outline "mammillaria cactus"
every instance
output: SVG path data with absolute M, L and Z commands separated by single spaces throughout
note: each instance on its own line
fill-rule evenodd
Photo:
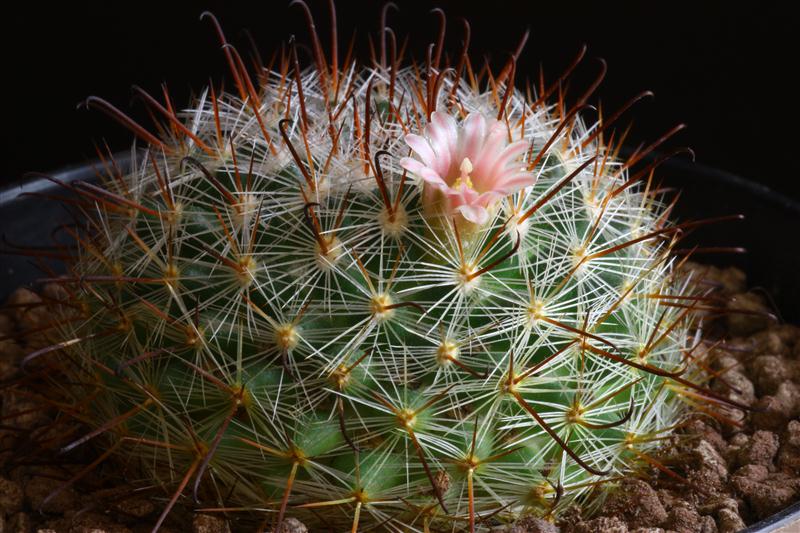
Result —
M 671 246 L 682 230 L 698 223 L 671 224 L 647 155 L 659 142 L 620 160 L 621 136 L 610 129 L 625 110 L 587 122 L 592 87 L 568 106 L 561 88 L 577 62 L 552 83 L 516 89 L 515 55 L 497 72 L 470 63 L 467 34 L 462 51 L 449 63 L 440 38 L 423 63 L 404 62 L 393 32 L 382 28 L 368 68 L 338 54 L 335 34 L 327 52 L 316 36 L 307 6 L 299 1 L 312 29 L 313 65 L 302 69 L 293 43 L 253 75 L 212 17 L 234 80 L 232 93 L 209 87 L 184 112 L 137 89 L 160 123 L 155 135 L 100 98 L 86 101 L 130 127 L 143 141 L 126 173 L 107 158 L 101 183 L 71 183 L 84 219 L 74 234 L 77 244 L 66 276 L 52 279 L 70 295 L 69 317 L 56 344 L 29 354 L 24 366 L 59 365 L 54 384 L 74 404 L 64 410 L 94 428 L 67 449 L 97 438 L 112 452 L 136 461 L 150 479 L 171 491 L 156 529 L 181 497 L 193 497 L 198 508 L 249 514 L 276 528 L 289 514 L 317 527 L 404 531 L 481 530 L 531 514 L 552 517 L 573 502 L 596 506 L 609 482 L 657 463 L 650 454 L 680 421 L 686 404 L 724 401 L 702 386 L 705 376 L 692 351 L 700 343 L 694 320 L 697 301 L 689 280 L 677 278 Z

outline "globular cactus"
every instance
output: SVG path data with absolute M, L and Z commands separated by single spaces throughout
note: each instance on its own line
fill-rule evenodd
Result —
M 252 76 L 213 18 L 234 80 L 231 94 L 208 88 L 182 113 L 139 90 L 160 123 L 155 135 L 97 97 L 87 101 L 130 127 L 144 142 L 124 173 L 107 157 L 102 182 L 71 184 L 83 217 L 67 276 L 54 278 L 70 296 L 69 317 L 56 344 L 28 355 L 25 368 L 60 361 L 53 385 L 75 402 L 67 411 L 93 428 L 68 449 L 94 438 L 139 467 L 147 478 L 171 491 L 156 529 L 181 497 L 195 497 L 196 507 L 248 514 L 274 526 L 294 515 L 316 529 L 481 530 L 531 514 L 551 518 L 573 502 L 594 509 L 613 480 L 658 464 L 651 453 L 680 421 L 686 404 L 723 401 L 702 386 L 705 375 L 691 352 L 700 341 L 693 321 L 698 300 L 688 280 L 677 278 L 671 245 L 687 224 L 674 226 L 645 156 L 657 143 L 622 160 L 617 151 L 624 137 L 610 132 L 619 113 L 586 122 L 588 91 L 570 107 L 561 91 L 569 71 L 552 83 L 517 90 L 515 56 L 498 72 L 472 65 L 465 48 L 448 66 L 440 40 L 423 63 L 403 63 L 392 32 L 381 31 L 372 65 L 361 68 L 333 48 L 326 52 L 312 31 L 313 67 L 301 68 L 293 45 Z

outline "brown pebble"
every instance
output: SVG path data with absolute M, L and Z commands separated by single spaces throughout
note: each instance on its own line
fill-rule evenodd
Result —
M 727 324 L 729 333 L 735 336 L 739 336 L 750 335 L 766 328 L 771 323 L 770 312 L 759 295 L 752 293 L 742 293 L 732 296 L 728 302 L 727 307 L 730 312 L 727 316 Z
M 657 526 L 666 520 L 668 516 L 654 489 L 644 481 L 635 479 L 623 480 L 618 489 L 612 495 L 603 510 L 611 515 L 615 515 L 625 518 L 628 525 L 632 528 Z M 713 451 L 711 445 L 706 442 L 706 446 Z
M 800 326 L 792 324 L 782 324 L 770 329 L 774 334 L 776 334 L 787 348 L 787 353 L 789 353 L 789 349 L 795 346 L 800 338 Z
M 192 523 L 192 529 L 193 533 L 230 533 L 230 529 L 226 520 L 225 519 L 207 514 L 196 514 Z
M 76 313 L 76 308 L 58 304 L 58 302 L 70 302 L 71 298 L 70 295 L 62 285 L 57 283 L 50 283 L 43 286 L 40 293 L 44 301 L 48 303 L 49 307 L 59 313 L 63 313 L 68 316 L 74 316 Z
M 0 340 L 0 381 L 5 381 L 10 379 L 18 373 L 19 369 L 19 363 L 26 351 L 13 339 L 7 339 L 5 340 Z
M 665 527 L 678 533 L 700 533 L 701 529 L 700 515 L 694 507 L 685 502 L 681 502 L 674 507 L 669 511 L 669 515 L 665 524 Z
M 155 504 L 150 500 L 146 498 L 136 497 L 128 498 L 115 503 L 114 508 L 121 513 L 137 518 L 142 518 L 149 515 L 155 511 Z
M 58 532 L 81 533 L 132 533 L 131 529 L 115 522 L 105 515 L 91 512 L 79 513 L 72 516 L 68 516 L 48 522 L 46 526 L 53 529 Z M 167 532 L 163 527 L 161 531 Z
M 738 293 L 743 292 L 746 288 L 746 274 L 740 269 L 733 267 L 727 267 L 720 270 L 719 279 L 723 286 L 723 290 L 729 293 Z
M 729 495 L 723 495 L 706 501 L 697 507 L 699 514 L 705 515 L 717 513 L 721 509 L 729 509 L 738 513 L 738 501 Z
M 710 516 L 700 516 L 700 522 L 699 533 L 717 533 L 718 531 L 717 525 L 714 519 Z
M 696 444 L 692 450 L 694 461 L 697 467 L 689 472 L 688 478 L 694 485 L 699 486 L 708 491 L 717 492 L 721 490 L 728 477 L 728 470 L 726 462 L 717 450 L 708 442 L 708 441 L 702 440 Z
M 718 521 L 718 533 L 737 533 L 746 527 L 745 523 L 737 512 L 731 509 L 724 508 L 719 510 L 717 515 Z
M 751 347 L 751 353 L 755 355 L 777 355 L 782 356 L 788 354 L 788 347 L 784 341 L 784 339 L 773 327 L 769 329 L 759 332 L 749 337 L 747 340 Z
M 526 517 L 515 522 L 507 531 L 509 533 L 559 533 L 560 529 L 552 523 L 537 517 Z
M 629 530 L 625 522 L 616 517 L 601 517 L 587 521 L 583 521 L 576 524 L 566 533 L 595 533 L 599 532 L 608 533 L 628 533 Z
M 65 480 L 55 479 L 50 477 L 38 476 L 33 476 L 24 484 L 24 491 L 28 504 L 34 510 L 50 513 L 62 513 L 75 507 L 77 500 L 77 495 L 72 488 L 67 488 L 54 495 L 45 503 L 46 499 L 63 485 Z
M 308 528 L 299 520 L 293 517 L 288 517 L 290 518 L 285 518 L 281 526 L 279 533 L 308 533 Z M 274 533 L 274 529 L 270 529 L 267 533 Z
M 779 440 L 777 435 L 770 431 L 758 430 L 749 438 L 747 443 L 740 449 L 736 459 L 738 465 L 742 465 L 755 464 L 770 467 L 777 452 L 779 447 Z
M 23 512 L 19 512 L 11 516 L 7 523 L 7 531 L 10 533 L 30 533 L 33 529 L 32 520 L 28 514 Z
M 729 267 L 722 269 L 715 266 L 691 262 L 687 262 L 680 268 L 686 275 L 691 274 L 693 281 L 702 285 L 718 287 L 716 288 L 724 294 L 734 294 L 743 292 L 746 288 L 746 274 L 741 270 L 734 267 Z
M 716 380 L 712 385 L 712 390 L 719 393 L 727 399 L 749 406 L 753 404 L 756 400 L 755 387 L 751 380 L 743 373 L 737 369 L 738 367 L 724 373 L 724 381 L 720 380 Z
M 754 409 L 751 414 L 751 419 L 752 423 L 755 428 L 773 431 L 778 431 L 783 428 L 786 423 L 787 419 L 793 418 L 797 402 L 797 386 L 790 382 L 785 382 L 779 389 L 779 394 L 763 396 L 753 405 Z
M 688 422 L 685 427 L 685 432 L 692 435 L 696 435 L 707 441 L 721 454 L 726 451 L 728 444 L 719 431 L 709 423 L 709 421 L 698 418 L 694 418 Z
M 755 358 L 750 365 L 752 380 L 756 388 L 758 395 L 775 394 L 782 383 L 788 379 L 792 378 L 795 373 L 794 365 L 790 365 L 788 360 L 776 355 L 762 355 Z
M 12 389 L 4 391 L 3 397 L 2 408 L 0 412 L 5 423 L 21 429 L 30 429 L 42 425 L 46 419 L 45 407 L 41 404 L 33 400 Z
M 777 464 L 782 469 L 796 473 L 800 473 L 800 421 L 792 420 L 787 426 L 786 430 L 781 438 L 781 446 L 778 455 Z
M 4 336 L 10 334 L 14 329 L 15 323 L 10 316 L 0 311 L 0 336 Z
M 744 367 L 741 361 L 731 353 L 719 347 L 717 347 L 711 350 L 712 367 L 717 370 L 724 370 L 727 372 L 733 371 L 742 372 Z
M 17 482 L 7 479 L 4 477 L 0 477 L 0 515 L 9 515 L 21 510 L 24 499 L 23 491 Z
M 23 330 L 33 329 L 42 325 L 48 321 L 49 313 L 45 306 L 35 305 L 42 302 L 41 297 L 29 289 L 23 288 L 17 288 L 8 299 L 7 303 L 12 310 L 12 316 L 16 323 L 18 329 Z
M 770 474 L 766 466 L 760 465 L 747 465 L 736 471 L 731 479 L 732 485 L 741 496 L 750 506 L 756 517 L 761 518 L 767 517 L 783 508 L 793 501 L 800 485 L 800 480 L 788 476 L 782 473 Z

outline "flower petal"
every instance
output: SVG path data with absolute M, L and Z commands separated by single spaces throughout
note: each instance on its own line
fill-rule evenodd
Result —
M 419 155 L 427 166 L 433 166 L 436 159 L 434 152 L 426 139 L 420 135 L 412 134 L 405 135 L 406 144 Z
M 479 190 L 491 190 L 493 186 L 490 172 L 496 159 L 501 151 L 503 143 L 505 142 L 507 133 L 506 126 L 493 119 L 481 150 L 476 160 L 472 160 L 473 168 L 472 178 L 475 185 Z
M 431 122 L 425 127 L 425 131 L 429 139 L 430 145 L 435 153 L 436 159 L 435 164 L 429 165 L 443 176 L 448 176 L 458 143 L 458 133 L 454 119 L 448 115 L 440 112 L 433 112 Z
M 498 187 L 494 189 L 501 192 L 505 195 L 512 194 L 522 189 L 533 185 L 536 183 L 537 179 L 536 175 L 525 171 L 506 173 L 498 183 Z
M 496 158 L 492 167 L 489 171 L 490 176 L 494 177 L 507 171 L 506 167 L 507 167 L 517 159 L 521 155 L 526 152 L 529 147 L 529 142 L 522 140 L 510 144 L 504 148 Z
M 411 157 L 404 157 L 399 160 L 399 165 L 406 170 L 416 175 L 420 175 L 421 171 L 425 167 L 424 163 L 423 163 L 418 160 Z
M 484 225 L 489 220 L 489 213 L 487 209 L 481 206 L 464 204 L 457 207 L 456 210 L 467 220 L 478 225 Z
M 423 167 L 420 171 L 418 175 L 427 183 L 441 190 L 445 190 L 449 188 L 447 184 L 441 176 L 434 170 L 429 167 Z
M 486 132 L 486 119 L 481 113 L 473 112 L 468 115 L 463 124 L 462 128 L 463 132 L 462 135 L 463 139 L 461 143 L 458 164 L 466 157 L 471 159 L 473 164 L 477 160 Z
M 479 196 L 474 203 L 481 205 L 487 206 L 494 202 L 502 198 L 507 195 L 502 192 L 494 191 L 489 191 L 479 195 Z
M 472 204 L 477 202 L 480 196 L 478 192 L 473 189 L 463 186 L 462 187 L 456 188 L 449 187 L 443 191 L 454 205 L 468 204 Z

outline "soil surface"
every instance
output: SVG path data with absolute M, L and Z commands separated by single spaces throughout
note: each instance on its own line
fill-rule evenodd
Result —
M 701 412 L 693 413 L 657 458 L 659 465 L 619 484 L 597 517 L 583 518 L 580 509 L 572 508 L 556 524 L 537 518 L 525 518 L 510 526 L 498 527 L 495 531 L 514 533 L 733 533 L 800 500 L 800 327 L 781 324 L 766 295 L 748 289 L 742 271 L 687 264 L 713 293 L 715 304 L 728 312 L 708 312 L 703 361 L 718 374 L 710 386 L 717 393 L 752 408 L 749 412 L 727 411 L 724 418 Z M 0 533 L 137 533 L 151 530 L 170 494 L 161 487 L 127 482 L 124 467 L 102 458 L 103 450 L 86 445 L 61 454 L 59 448 L 81 436 L 81 426 L 64 420 L 37 390 L 37 376 L 20 372 L 19 364 L 24 355 L 42 347 L 44 342 L 36 333 L 54 319 L 40 302 L 59 296 L 57 286 L 45 286 L 40 296 L 26 289 L 15 291 L 0 314 Z M 188 506 L 177 505 L 170 514 L 161 532 L 228 533 L 242 530 L 237 522 L 227 522 L 225 515 L 196 513 Z M 286 520 L 281 533 L 305 533 L 307 527 L 293 519 Z M 20 339 L 19 332 L 35 332 Z

